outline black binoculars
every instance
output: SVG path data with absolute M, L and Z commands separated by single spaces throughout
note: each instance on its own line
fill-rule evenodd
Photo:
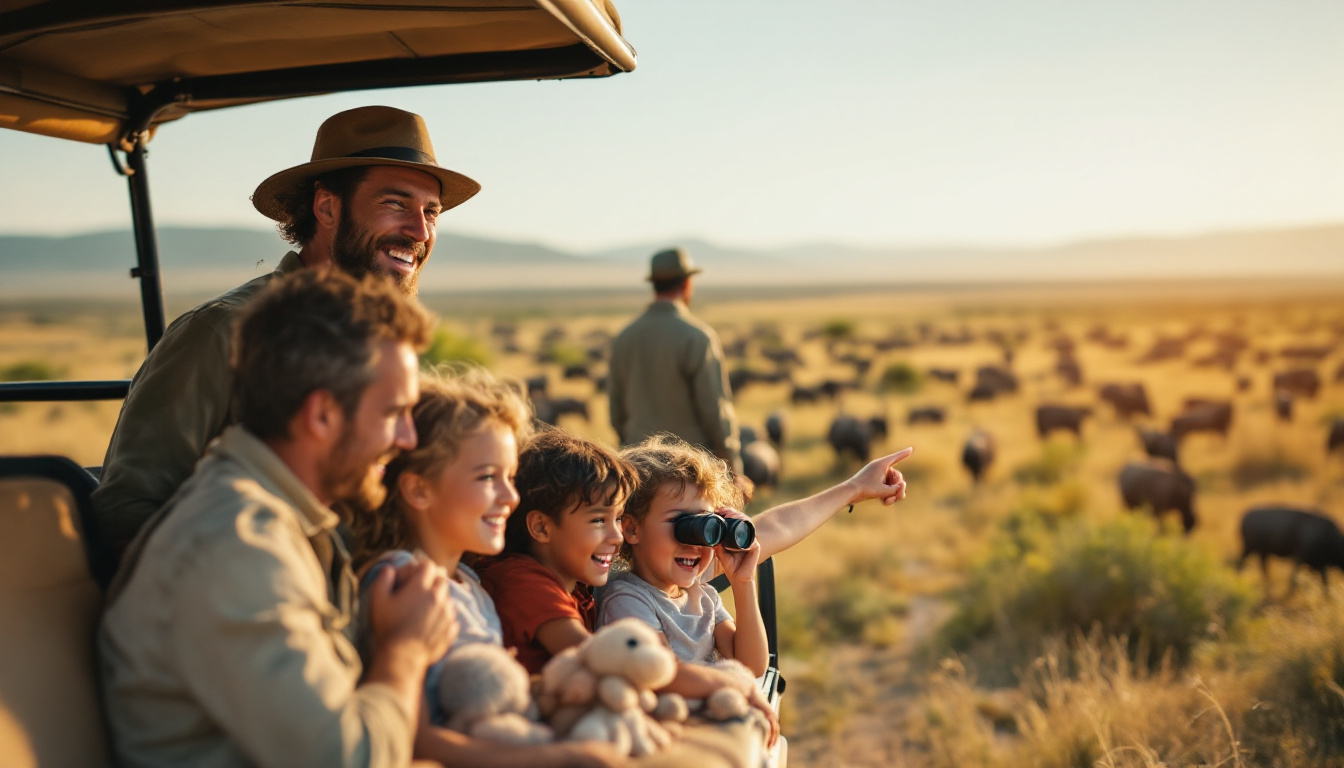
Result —
M 754 525 L 748 520 L 737 518 L 728 518 L 715 514 L 696 514 L 686 513 L 674 519 L 674 535 L 677 541 L 687 545 L 714 547 L 722 542 L 728 550 L 744 550 L 750 547 L 755 539 Z

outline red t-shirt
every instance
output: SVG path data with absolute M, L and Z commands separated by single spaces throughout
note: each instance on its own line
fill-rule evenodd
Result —
M 483 585 L 494 601 L 502 628 L 504 646 L 517 649 L 517 660 L 532 674 L 538 674 L 552 655 L 535 639 L 538 628 L 552 620 L 570 618 L 578 620 L 590 631 L 595 631 L 597 611 L 591 588 L 579 583 L 572 593 L 567 593 L 554 574 L 530 555 L 508 554 L 501 557 L 484 560 L 476 565 Z

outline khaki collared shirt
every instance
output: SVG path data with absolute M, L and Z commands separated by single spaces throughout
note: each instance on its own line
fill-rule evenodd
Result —
M 681 301 L 658 300 L 617 336 L 613 343 L 608 384 L 611 420 L 622 444 L 632 444 L 658 432 L 671 432 L 694 444 L 703 446 L 741 471 L 736 418 L 719 340 L 714 330 L 695 317 Z
M 110 592 L 98 642 L 105 699 L 115 754 L 124 767 L 192 766 L 206 768 L 257 766 L 407 766 L 411 756 L 415 714 L 404 710 L 391 687 L 380 684 L 356 685 L 361 673 L 360 659 L 346 632 L 353 614 L 354 582 L 346 553 L 334 531 L 338 516 L 321 504 L 271 449 L 240 426 L 232 426 L 213 444 L 190 479 L 133 544 Z
M 100 484 L 92 496 L 101 538 L 119 559 L 141 526 L 166 502 L 191 473 L 209 441 L 218 436 L 229 422 L 232 378 L 229 365 L 234 324 L 242 308 L 276 276 L 303 268 L 299 254 L 289 251 L 272 273 L 260 276 L 179 316 L 166 330 L 133 379 L 104 460 Z

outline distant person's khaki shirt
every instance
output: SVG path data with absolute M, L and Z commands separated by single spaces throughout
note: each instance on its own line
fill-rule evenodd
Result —
M 357 685 L 362 669 L 356 650 L 346 634 L 354 611 L 355 587 L 346 552 L 334 532 L 338 516 L 318 501 L 267 445 L 235 424 L 224 432 L 168 507 L 153 519 L 132 547 L 110 591 L 98 643 L 105 700 L 115 754 L 122 766 L 190 766 L 201 768 L 260 766 L 406 766 L 411 756 L 415 714 L 403 709 L 391 687 L 381 684 Z
M 702 445 L 740 471 L 737 424 L 721 347 L 715 331 L 695 317 L 681 301 L 657 300 L 613 340 L 608 386 L 611 421 L 623 445 L 630 445 L 658 432 L 670 432 L 693 444 Z
M 209 441 L 219 435 L 230 421 L 231 377 L 229 364 L 234 323 L 242 308 L 276 276 L 303 268 L 298 253 L 288 252 L 273 272 L 256 278 L 181 315 L 166 330 L 133 379 L 105 457 L 99 486 L 92 494 L 100 538 L 118 560 L 141 526 L 166 502 L 191 473 Z

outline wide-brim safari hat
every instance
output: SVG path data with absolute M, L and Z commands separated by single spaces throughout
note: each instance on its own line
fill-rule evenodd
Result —
M 664 282 L 682 279 L 704 271 L 695 265 L 682 248 L 674 248 L 655 253 L 651 259 L 650 273 L 646 280 L 653 282 Z
M 339 169 L 364 166 L 393 166 L 410 168 L 433 175 L 441 184 L 440 203 L 444 210 L 455 207 L 478 193 L 481 186 L 470 177 L 438 166 L 425 123 L 419 115 L 386 106 L 368 106 L 341 112 L 329 118 L 319 127 L 310 162 L 284 170 L 269 177 L 260 184 L 252 196 L 254 207 L 269 219 L 282 222 L 288 219 L 282 200 L 298 194 L 319 175 Z

